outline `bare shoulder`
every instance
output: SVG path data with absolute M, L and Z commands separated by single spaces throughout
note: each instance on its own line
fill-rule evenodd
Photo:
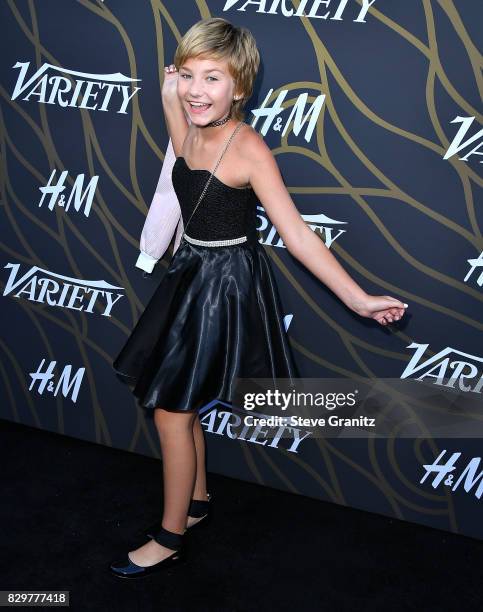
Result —
M 247 180 L 255 189 L 255 183 L 269 179 L 280 181 L 281 178 L 277 162 L 270 148 L 267 144 L 264 139 L 252 126 L 246 125 L 246 127 L 240 131 L 240 140 L 238 144 L 238 154 L 243 164 L 244 174 Z
M 246 182 L 251 183 L 251 179 L 254 175 L 257 169 L 263 166 L 268 169 L 271 166 L 276 166 L 276 162 L 270 149 L 262 137 L 252 126 L 245 124 L 240 131 L 237 137 L 237 156 L 240 166 L 240 170 L 244 175 Z
M 238 144 L 239 154 L 242 158 L 249 160 L 253 159 L 253 157 L 259 158 L 267 155 L 273 155 L 263 138 L 252 126 L 245 124 L 240 131 Z
M 307 225 L 299 213 L 288 191 L 274 155 L 262 136 L 249 126 L 242 131 L 240 141 L 240 155 L 244 161 L 244 170 L 247 174 L 247 178 L 256 197 L 286 246 L 293 253 L 298 252 L 302 240 L 307 231 Z

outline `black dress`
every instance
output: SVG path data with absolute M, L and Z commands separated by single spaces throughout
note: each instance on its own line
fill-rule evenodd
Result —
M 246 242 L 221 246 L 197 245 L 183 238 L 158 286 L 123 347 L 112 365 L 120 379 L 131 386 L 140 406 L 151 409 L 158 407 L 180 411 L 200 409 L 214 399 L 232 403 L 236 377 L 259 378 L 291 378 L 299 376 L 285 330 L 280 299 L 268 256 L 260 243 L 256 225 L 257 197 L 251 188 L 241 189 L 228 186 L 214 175 L 202 200 L 186 228 L 187 222 L 210 175 L 209 170 L 189 168 L 183 157 L 178 157 L 173 167 L 172 180 L 179 201 L 187 237 L 203 241 L 226 240 L 246 236 Z

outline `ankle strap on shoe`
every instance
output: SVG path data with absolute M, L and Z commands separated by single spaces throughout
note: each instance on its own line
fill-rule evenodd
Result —
M 180 534 L 172 532 L 167 530 L 161 526 L 159 530 L 153 535 L 153 539 L 161 545 L 173 550 L 177 551 L 181 549 L 183 545 L 184 539 L 184 534 Z
M 192 499 L 189 506 L 188 513 L 189 517 L 198 518 L 202 517 L 208 513 L 210 505 L 211 495 L 210 493 L 207 493 L 208 501 L 200 500 L 196 500 Z

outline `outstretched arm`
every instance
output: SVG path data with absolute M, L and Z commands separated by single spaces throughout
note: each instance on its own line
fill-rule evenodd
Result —
M 362 316 L 372 318 L 383 325 L 401 318 L 407 305 L 393 297 L 385 295 L 381 296 L 368 295 L 349 275 L 320 238 L 319 239 L 302 218 L 285 186 L 277 164 L 271 151 L 263 139 L 255 130 L 246 137 L 245 153 L 250 175 L 250 183 L 269 217 L 290 253 L 328 287 L 353 311 Z

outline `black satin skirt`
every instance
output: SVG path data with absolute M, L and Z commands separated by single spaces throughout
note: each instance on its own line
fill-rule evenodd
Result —
M 150 409 L 158 407 L 176 411 L 198 410 L 216 398 L 232 404 L 235 378 L 297 378 L 299 375 L 284 326 L 280 298 L 267 254 L 258 242 L 216 247 L 193 245 L 183 238 L 162 279 L 119 354 L 112 364 L 120 380 L 129 385 L 140 406 Z

